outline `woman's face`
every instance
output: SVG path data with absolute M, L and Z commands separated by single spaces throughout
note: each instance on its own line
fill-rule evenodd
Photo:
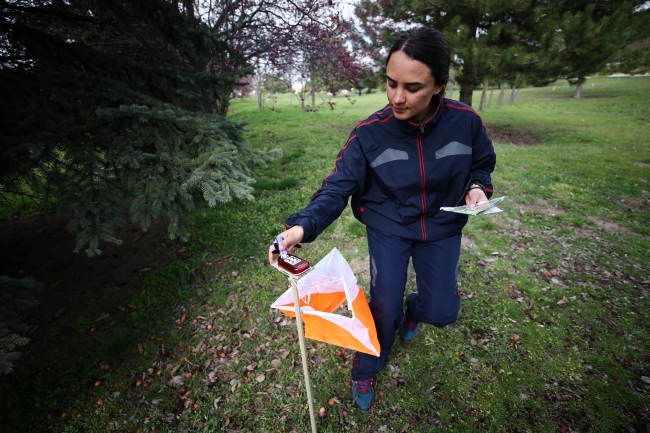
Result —
M 400 120 L 408 120 L 420 124 L 429 119 L 425 117 L 432 115 L 428 110 L 432 97 L 440 92 L 443 86 L 436 85 L 434 77 L 426 64 L 410 58 L 403 51 L 397 51 L 392 54 L 387 65 L 387 95 L 395 117 Z

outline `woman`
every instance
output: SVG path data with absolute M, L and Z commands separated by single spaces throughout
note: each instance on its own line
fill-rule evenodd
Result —
M 384 367 L 398 328 L 403 341 L 411 341 L 419 331 L 421 322 L 441 327 L 455 322 L 460 305 L 457 281 L 462 229 L 468 216 L 439 210 L 441 206 L 454 206 L 466 203 L 470 208 L 492 195 L 491 174 L 497 160 L 491 141 L 478 115 L 466 105 L 443 97 L 449 71 L 450 51 L 448 42 L 440 32 L 430 27 L 422 27 L 403 34 L 390 49 L 387 59 L 386 70 L 388 105 L 357 125 L 337 157 L 334 170 L 328 175 L 305 209 L 289 217 L 280 247 L 290 250 L 299 242 L 311 242 L 342 213 L 351 195 L 354 216 L 367 227 L 371 277 L 370 304 L 381 348 L 380 357 L 359 353 L 354 356 L 352 371 L 354 401 L 363 411 L 369 410 L 374 401 L 374 376 Z M 408 260 L 412 259 L 417 278 L 418 292 L 409 294 L 403 308 Z

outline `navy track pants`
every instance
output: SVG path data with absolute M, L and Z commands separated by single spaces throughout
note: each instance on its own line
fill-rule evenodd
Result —
M 370 307 L 376 327 L 381 350 L 380 357 L 357 352 L 353 361 L 352 380 L 363 380 L 375 375 L 383 368 L 396 337 L 395 332 L 401 323 L 404 313 L 403 306 L 409 259 L 412 259 L 417 281 L 418 295 L 409 298 L 409 318 L 414 321 L 443 327 L 456 321 L 460 305 L 460 299 L 457 287 L 457 280 L 461 241 L 461 233 L 448 238 L 425 242 L 409 240 L 367 226 L 371 278 L 370 293 Z

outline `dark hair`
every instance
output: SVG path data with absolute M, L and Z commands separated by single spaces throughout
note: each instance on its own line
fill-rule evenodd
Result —
M 421 62 L 428 66 L 435 79 L 436 84 L 441 84 L 446 85 L 449 80 L 450 54 L 450 49 L 449 42 L 441 32 L 432 27 L 420 27 L 403 33 L 395 42 L 390 49 L 386 61 L 387 66 L 392 54 L 397 51 L 402 51 L 410 58 Z M 444 95 L 444 87 L 440 95 Z

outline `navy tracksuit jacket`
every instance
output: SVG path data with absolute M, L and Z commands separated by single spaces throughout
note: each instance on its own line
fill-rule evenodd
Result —
M 402 305 L 408 260 L 412 257 L 418 280 L 418 296 L 410 297 L 408 308 L 411 320 L 442 326 L 455 321 L 459 306 L 456 285 L 457 266 L 460 249 L 460 236 L 468 216 L 442 211 L 440 207 L 464 204 L 464 196 L 471 182 L 480 182 L 490 197 L 492 192 L 491 173 L 495 167 L 496 157 L 492 143 L 478 114 L 465 104 L 435 95 L 437 107 L 432 117 L 421 125 L 396 119 L 389 105 L 356 126 L 336 159 L 334 170 L 326 177 L 306 208 L 287 219 L 287 227 L 302 225 L 305 233 L 304 242 L 311 242 L 342 213 L 351 195 L 354 216 L 367 226 L 371 265 L 371 308 L 377 329 L 382 353 L 379 358 L 362 354 L 355 357 L 353 376 L 355 380 L 368 378 L 381 370 L 394 340 L 394 333 L 402 318 Z M 440 313 L 449 319 L 437 320 Z

